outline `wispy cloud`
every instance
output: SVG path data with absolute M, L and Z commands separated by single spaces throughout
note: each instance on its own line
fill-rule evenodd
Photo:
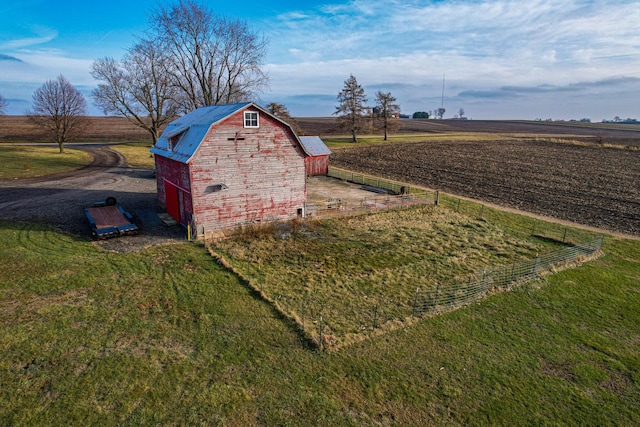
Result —
M 34 46 L 43 44 L 51 41 L 58 37 L 58 33 L 57 30 L 40 26 L 34 26 L 31 28 L 32 36 L 9 40 L 0 43 L 0 49 L 5 50 L 16 50 Z
M 269 66 L 274 92 L 283 94 L 303 90 L 315 93 L 338 92 L 344 81 L 352 72 L 365 87 L 380 87 L 400 82 L 421 88 L 422 98 L 403 90 L 405 107 L 415 108 L 415 102 L 432 103 L 439 96 L 442 76 L 446 72 L 448 96 L 463 95 L 456 99 L 514 98 L 545 94 L 579 92 L 572 85 L 583 81 L 601 82 L 616 76 L 638 76 L 640 25 L 640 10 L 637 1 L 543 0 L 522 1 L 512 0 L 447 1 L 397 0 L 353 0 L 345 4 L 324 6 L 301 14 L 281 15 L 271 27 L 277 36 L 272 37 L 272 62 Z
M 277 16 L 269 15 L 250 23 L 270 39 L 266 69 L 271 77 L 271 92 L 262 95 L 263 100 L 287 103 L 293 114 L 328 115 L 335 110 L 335 97 L 350 74 L 354 74 L 372 99 L 376 90 L 392 91 L 405 112 L 430 110 L 441 105 L 442 75 L 446 74 L 445 103 L 452 112 L 463 106 L 470 117 L 499 118 L 510 117 L 523 118 L 555 114 L 611 117 L 610 110 L 619 115 L 632 115 L 638 108 L 631 94 L 640 92 L 640 8 L 637 0 L 402 0 L 327 0 L 323 6 L 316 2 L 297 2 L 299 6 Z M 22 84 L 33 87 L 62 73 L 74 84 L 89 87 L 95 84 L 89 72 L 93 60 L 106 54 L 118 57 L 136 34 L 135 25 L 144 28 L 143 20 L 136 22 L 132 13 L 127 27 L 111 26 L 112 19 L 105 19 L 94 33 L 81 42 L 73 39 L 71 21 L 60 25 L 62 37 L 51 27 L 34 27 L 17 36 L 10 32 L 0 35 L 0 90 L 5 93 Z M 284 9 L 279 2 L 278 8 L 265 7 L 264 11 Z M 243 13 L 238 5 L 238 17 Z M 37 22 L 54 22 L 44 19 Z
M 2 54 L 0 54 L 0 61 L 9 61 L 22 62 L 20 59 L 13 56 Z

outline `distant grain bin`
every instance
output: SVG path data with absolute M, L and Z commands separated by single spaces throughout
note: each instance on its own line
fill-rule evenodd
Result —
M 151 150 L 155 156 L 156 174 L 159 205 L 181 224 L 190 226 L 198 236 L 253 223 L 288 220 L 305 214 L 306 194 L 306 176 L 326 169 L 329 150 L 318 137 L 310 137 L 306 146 L 290 126 L 254 103 L 238 103 L 199 108 L 170 123 Z

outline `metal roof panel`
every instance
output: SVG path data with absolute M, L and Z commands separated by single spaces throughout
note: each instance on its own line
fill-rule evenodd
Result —
M 310 156 L 316 156 L 327 155 L 332 154 L 330 150 L 322 140 L 317 136 L 300 136 L 299 138 L 304 149 Z

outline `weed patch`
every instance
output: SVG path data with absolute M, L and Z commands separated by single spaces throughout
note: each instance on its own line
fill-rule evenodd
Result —
M 321 344 L 320 336 L 326 334 L 332 346 L 340 346 L 386 330 L 391 330 L 410 322 L 417 288 L 428 289 L 464 279 L 476 271 L 494 265 L 501 265 L 534 258 L 539 253 L 548 252 L 560 246 L 558 242 L 533 238 L 517 237 L 494 225 L 434 206 L 421 206 L 355 216 L 347 216 L 307 222 L 298 232 L 286 234 L 248 229 L 218 243 L 215 248 L 237 272 L 250 280 L 282 310 L 301 324 L 307 333 Z

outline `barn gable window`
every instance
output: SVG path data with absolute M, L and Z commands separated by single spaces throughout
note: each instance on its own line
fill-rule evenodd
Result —
M 244 127 L 247 128 L 257 128 L 259 127 L 259 123 L 258 112 L 254 111 L 245 111 L 244 114 Z
M 168 138 L 168 149 L 172 151 L 173 151 L 179 141 L 180 137 L 180 135 L 177 135 L 170 138 Z
M 180 132 L 180 133 L 170 136 L 167 139 L 167 148 L 171 151 L 175 150 L 177 146 L 185 132 Z

